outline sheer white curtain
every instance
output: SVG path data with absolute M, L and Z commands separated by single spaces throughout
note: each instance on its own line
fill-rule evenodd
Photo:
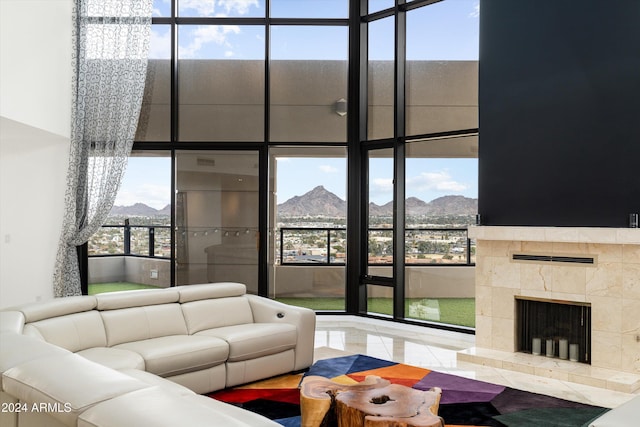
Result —
M 145 85 L 153 0 L 75 0 L 73 15 L 74 70 L 71 139 L 63 224 L 54 273 L 54 296 L 59 297 L 81 294 L 79 267 L 76 247 L 85 243 L 102 225 L 113 205 L 128 159 L 136 130 Z

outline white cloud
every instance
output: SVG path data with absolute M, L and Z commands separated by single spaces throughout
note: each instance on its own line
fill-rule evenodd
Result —
M 259 6 L 258 0 L 180 0 L 180 11 L 183 16 L 197 16 L 201 17 L 218 15 L 216 16 L 224 16 L 232 14 L 235 16 L 239 16 L 246 15 L 252 6 Z M 186 10 L 193 11 L 187 14 Z
M 387 193 L 391 193 L 393 190 L 393 178 L 377 178 L 373 180 L 372 192 L 376 194 Z
M 237 12 L 239 15 L 243 15 L 247 14 L 251 6 L 258 6 L 258 0 L 219 0 L 219 5 L 225 8 L 226 12 L 229 13 L 233 11 Z
M 444 170 L 436 172 L 424 172 L 417 176 L 411 177 L 406 180 L 407 188 L 416 191 L 427 191 L 431 190 L 440 192 L 453 193 L 461 192 L 468 188 L 468 186 L 462 183 L 455 181 L 451 176 L 448 171 Z
M 204 46 L 210 43 L 214 43 L 218 45 L 228 46 L 227 37 L 231 33 L 236 34 L 240 33 L 240 28 L 237 26 L 232 26 L 227 25 L 223 26 L 202 26 L 198 27 L 191 33 L 192 39 L 188 45 L 180 47 L 180 58 L 196 58 Z
M 473 11 L 469 13 L 469 17 L 476 18 L 478 18 L 480 15 L 480 6 L 479 2 L 473 5 Z
M 338 171 L 338 169 L 337 168 L 330 165 L 321 165 L 317 168 L 319 168 L 321 172 L 328 173 L 337 173 Z
M 166 31 L 163 33 L 156 31 L 152 28 L 150 37 L 149 58 L 152 59 L 170 59 L 171 35 L 169 31 Z
M 211 0 L 180 0 L 180 12 L 184 14 L 186 10 L 192 10 L 196 13 L 188 15 L 203 16 L 212 16 L 215 12 L 215 6 L 216 2 Z

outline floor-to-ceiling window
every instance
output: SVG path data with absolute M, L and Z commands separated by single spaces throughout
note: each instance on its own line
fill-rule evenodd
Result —
M 366 126 L 361 126 L 360 146 L 366 160 L 362 175 L 366 182 L 366 209 L 359 219 L 366 224 L 368 264 L 359 285 L 366 296 L 366 313 L 434 324 L 473 327 L 475 320 L 474 265 L 474 243 L 467 238 L 467 226 L 474 223 L 477 212 L 477 157 L 478 153 L 477 126 L 478 24 L 479 2 L 470 0 L 420 1 L 370 0 L 360 23 L 360 31 L 367 36 L 361 44 L 360 61 L 367 66 L 360 69 L 360 79 L 366 79 Z
M 155 0 L 148 78 L 130 170 L 143 171 L 149 166 L 166 170 L 167 208 L 161 238 L 163 251 L 136 255 L 145 257 L 144 283 L 170 286 L 218 281 L 246 282 L 249 291 L 322 310 L 388 316 L 398 320 L 426 321 L 471 326 L 464 321 L 434 316 L 432 306 L 445 304 L 439 298 L 466 298 L 472 308 L 473 242 L 466 241 L 466 226 L 475 218 L 477 155 L 477 50 L 478 0 L 269 0 L 231 1 Z M 444 280 L 454 292 L 448 296 L 434 291 Z M 148 202 L 121 198 L 120 208 Z M 129 224 L 141 222 L 138 215 L 129 213 Z M 149 161 L 149 165 L 135 164 L 136 155 Z M 161 260 L 166 271 L 153 266 Z M 99 270 L 92 259 L 90 270 Z

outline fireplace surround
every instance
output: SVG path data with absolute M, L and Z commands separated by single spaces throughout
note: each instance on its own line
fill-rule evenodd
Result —
M 469 229 L 469 237 L 476 240 L 476 347 L 459 353 L 457 359 L 632 393 L 640 388 L 640 229 L 569 227 L 504 227 L 476 226 Z M 517 301 L 522 299 L 545 301 L 559 301 L 578 306 L 589 306 L 591 312 L 589 330 L 591 349 L 588 364 L 544 357 L 545 343 L 541 345 L 542 357 L 520 352 L 517 328 Z

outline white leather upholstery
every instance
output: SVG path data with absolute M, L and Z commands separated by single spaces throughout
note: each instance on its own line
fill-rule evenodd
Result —
M 610 410 L 594 420 L 585 425 L 587 427 L 635 427 L 639 425 L 640 421 L 640 396 L 637 396 L 619 406 Z
M 217 299 L 210 299 L 188 302 L 182 304 L 182 308 L 189 333 L 192 334 L 205 330 L 222 327 L 243 324 L 253 324 L 254 321 L 252 312 L 248 300 L 243 296 L 239 297 L 229 297 Z
M 179 298 L 179 292 L 174 288 L 166 289 L 146 289 L 104 293 L 96 295 L 96 305 L 97 309 L 102 311 L 145 306 L 166 304 L 178 302 Z
M 117 370 L 130 369 L 136 369 L 145 370 L 145 361 L 141 355 L 133 351 L 118 348 L 102 347 L 93 347 L 75 353 L 87 359 L 100 364 Z
M 295 326 L 287 324 L 261 323 L 251 323 L 211 329 L 199 332 L 195 336 L 211 336 L 220 338 L 227 342 L 229 346 L 229 350 L 228 361 L 233 362 L 257 358 L 268 355 L 285 351 L 294 348 L 296 344 L 297 334 Z
M 210 368 L 192 372 L 166 377 L 166 379 L 186 387 L 198 394 L 208 393 L 214 390 L 219 390 L 225 388 L 226 384 L 226 364 L 221 364 Z
M 22 333 L 25 321 L 24 315 L 18 311 L 0 311 L 0 332 L 5 332 Z
M 217 298 L 225 298 L 246 295 L 246 287 L 244 284 L 231 282 L 219 282 L 205 285 L 184 285 L 176 288 L 180 295 L 179 302 L 183 303 L 192 301 Z
M 287 370 L 294 364 L 295 354 L 293 350 L 289 350 L 284 352 L 274 354 L 255 359 L 247 360 L 236 362 L 228 362 L 226 366 L 227 377 L 226 382 L 226 387 L 230 387 L 251 382 L 278 375 L 282 372 L 283 368 Z
M 105 311 L 101 312 L 104 324 L 108 346 L 114 346 L 119 344 L 172 335 L 186 335 L 187 331 L 184 318 L 179 304 L 167 304 L 137 307 Z
M 223 340 L 213 337 L 182 335 L 174 335 L 119 344 L 113 348 L 133 351 L 141 355 L 145 362 L 145 370 L 152 373 L 165 377 L 204 369 L 224 363 L 227 359 L 229 347 Z
M 245 295 L 251 307 L 255 323 L 284 323 L 294 325 L 298 331 L 296 340 L 295 353 L 295 363 L 292 369 L 297 371 L 309 367 L 313 362 L 316 318 L 312 310 L 297 310 L 286 304 L 252 295 Z
M 31 404 L 45 404 L 58 409 L 48 411 L 51 416 L 69 425 L 73 425 L 76 421 L 78 415 L 94 404 L 119 396 L 126 393 L 148 387 L 147 384 L 117 371 L 94 363 L 74 354 L 62 354 L 34 360 L 21 364 L 10 369 L 3 374 L 3 387 L 6 392 L 24 402 Z
M 57 346 L 29 336 L 11 333 L 0 333 L 0 372 L 4 372 L 14 367 L 30 361 L 51 356 L 71 354 L 70 352 Z M 4 391 L 4 384 L 0 382 Z
M 159 386 L 172 393 L 179 395 L 195 395 L 194 391 L 184 386 L 172 381 L 139 369 L 126 369 L 119 372 L 141 381 L 150 386 Z
M 72 296 L 74 297 L 59 298 L 48 301 L 45 303 L 31 303 L 20 307 L 20 311 L 23 313 L 26 323 L 37 322 L 35 321 L 76 313 L 93 310 L 97 307 L 97 302 L 95 296 Z
M 177 396 L 158 387 L 133 392 L 94 406 L 82 414 L 78 419 L 78 427 L 139 427 L 143 426 L 164 427 L 186 426 L 191 427 L 209 426 L 230 427 L 275 427 L 280 425 L 257 414 L 201 396 Z
M 27 324 L 24 329 L 23 334 L 41 337 L 48 342 L 74 352 L 94 347 L 103 347 L 107 345 L 104 325 L 99 312 L 95 311 L 87 311 L 85 312 L 77 313 L 41 320 Z
M 119 292 L 88 297 L 71 297 L 22 306 L 0 312 L 0 369 L 2 376 L 0 399 L 7 402 L 45 405 L 50 409 L 43 413 L 32 412 L 18 416 L 0 414 L 0 423 L 10 427 L 98 425 L 103 426 L 150 425 L 271 426 L 276 424 L 253 413 L 197 395 L 306 368 L 312 364 L 315 315 L 311 310 L 286 305 L 264 298 L 245 294 L 247 288 L 243 284 L 226 282 L 153 290 Z

